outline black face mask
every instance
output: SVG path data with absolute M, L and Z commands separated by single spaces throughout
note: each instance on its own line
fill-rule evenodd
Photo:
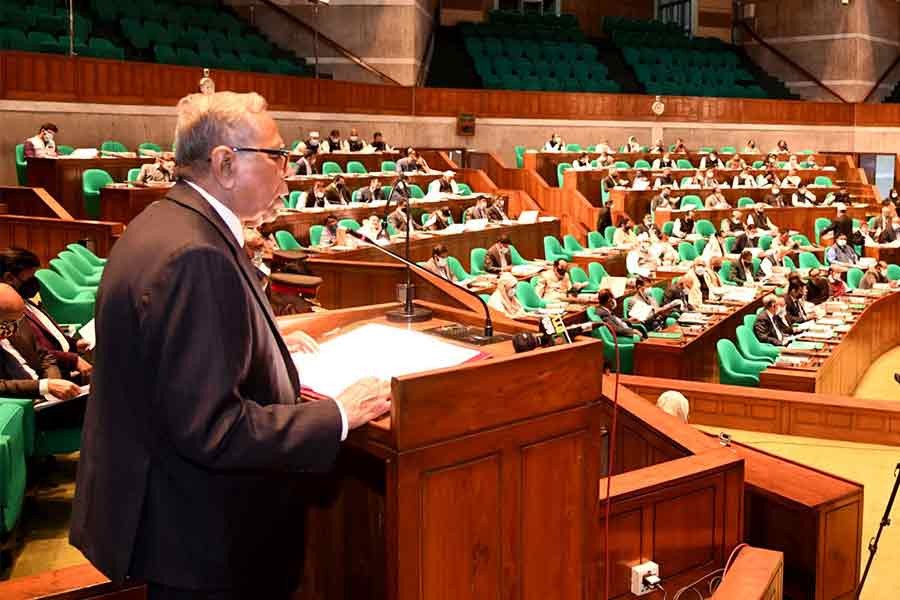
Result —
M 565 276 L 567 272 L 566 270 L 556 269 L 556 272 L 559 277 L 563 277 Z
M 20 284 L 17 290 L 22 298 L 28 299 L 33 297 L 40 292 L 40 284 L 36 277 L 33 277 Z

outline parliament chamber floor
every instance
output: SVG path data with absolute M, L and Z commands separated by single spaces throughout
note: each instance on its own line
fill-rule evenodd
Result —
M 798 29 L 800 8 L 757 3 L 753 11 L 707 2 L 473 2 L 462 0 L 249 3 L 213 0 L 122 5 L 94 0 L 82 7 L 30 0 L 21 6 L 0 2 L 0 189 L 0 599 L 256 598 L 409 600 L 540 599 L 888 600 L 900 594 L 900 533 L 889 526 L 900 475 L 900 136 L 896 63 L 900 3 L 811 3 L 825 30 Z

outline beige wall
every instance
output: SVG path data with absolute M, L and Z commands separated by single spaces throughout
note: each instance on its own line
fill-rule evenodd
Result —
M 565 140 L 587 146 L 608 138 L 615 145 L 623 143 L 629 135 L 636 135 L 643 144 L 661 135 L 669 144 L 677 137 L 684 137 L 691 147 L 732 145 L 742 147 L 748 138 L 753 137 L 764 150 L 773 147 L 779 138 L 786 138 L 793 149 L 813 149 L 821 151 L 874 152 L 895 153 L 900 145 L 900 128 L 796 127 L 726 124 L 665 123 L 563 122 L 514 119 L 481 119 L 476 124 L 476 137 L 457 137 L 455 118 L 396 117 L 372 115 L 326 115 L 306 113 L 275 113 L 285 142 L 304 137 L 310 129 L 317 129 L 325 135 L 332 127 L 345 132 L 355 126 L 368 139 L 374 130 L 381 130 L 391 145 L 413 144 L 423 147 L 457 147 L 496 152 L 510 166 L 514 165 L 513 147 L 519 143 L 533 148 L 542 146 L 552 131 L 559 131 Z M 15 184 L 14 146 L 34 134 L 34 128 L 44 121 L 54 121 L 60 128 L 58 143 L 80 147 L 97 147 L 102 140 L 115 139 L 134 149 L 142 141 L 153 141 L 164 146 L 172 142 L 174 127 L 173 110 L 168 108 L 0 101 L 0 119 L 4 124 L 0 137 L 0 155 L 9 157 L 0 163 L 0 184 Z
M 306 23 L 318 27 L 321 34 L 333 40 L 380 71 L 404 85 L 414 85 L 421 62 L 426 53 L 432 30 L 435 2 L 431 0 L 331 0 L 331 5 L 321 5 L 316 18 L 314 7 L 304 0 L 289 0 L 278 4 Z M 272 40 L 312 63 L 314 55 L 313 35 L 292 23 L 267 7 L 250 0 L 227 0 Z M 352 62 L 327 43 L 319 39 L 320 72 L 331 74 L 337 79 L 372 83 L 381 82 L 379 78 Z
M 756 14 L 755 27 L 758 34 L 848 101 L 861 102 L 896 56 L 900 45 L 900 4 L 894 0 L 854 0 L 846 6 L 837 0 L 756 0 Z M 763 47 L 755 43 L 747 43 L 747 50 L 762 67 L 785 81 L 793 90 L 809 99 L 835 101 L 832 96 Z M 893 74 L 884 83 L 875 99 L 883 98 L 897 80 L 897 74 Z

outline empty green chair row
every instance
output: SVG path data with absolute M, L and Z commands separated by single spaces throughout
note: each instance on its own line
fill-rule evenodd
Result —
M 541 41 L 565 41 L 580 42 L 586 39 L 584 32 L 579 29 L 567 29 L 539 26 L 538 25 L 525 27 L 521 26 L 513 28 L 505 25 L 498 25 L 490 23 L 483 24 L 465 23 L 459 23 L 459 29 L 464 39 L 472 37 L 517 37 L 521 39 L 531 39 Z
M 506 58 L 475 60 L 475 67 L 480 76 L 492 73 L 499 75 L 511 74 L 526 75 L 534 75 L 546 77 L 556 76 L 565 78 L 572 77 L 587 79 L 607 79 L 608 69 L 604 64 L 597 62 L 574 62 L 532 61 L 525 59 L 513 60 Z
M 34 7 L 6 5 L 0 5 L 0 27 L 13 27 L 23 30 L 31 30 L 40 31 L 56 35 L 68 32 L 69 28 L 69 21 L 67 9 L 63 7 L 56 9 L 41 7 Z M 75 14 L 75 24 L 76 39 L 86 39 L 92 31 L 91 21 L 79 14 Z
M 578 21 L 575 15 L 566 13 L 558 15 L 551 13 L 544 14 L 533 12 L 523 13 L 523 12 L 503 10 L 493 10 L 488 12 L 488 19 L 491 24 L 520 26 L 523 25 L 536 25 L 549 27 L 568 28 L 578 28 Z

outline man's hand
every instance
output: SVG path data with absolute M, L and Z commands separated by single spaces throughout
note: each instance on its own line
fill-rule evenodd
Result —
M 79 386 L 67 380 L 55 379 L 48 379 L 48 392 L 53 395 L 63 400 L 68 400 L 76 397 L 80 394 L 80 390 Z
M 90 375 L 93 369 L 92 365 L 81 357 L 79 357 L 76 366 L 76 370 L 84 376 Z
M 501 268 L 501 271 L 506 272 L 511 272 L 512 270 L 512 266 L 510 265 L 506 265 L 506 266 Z
M 85 352 L 90 349 L 90 345 L 88 341 L 84 339 L 80 339 L 76 341 L 76 350 L 80 353 Z
M 283 335 L 284 339 L 289 350 L 292 353 L 300 352 L 308 354 L 317 353 L 319 350 L 319 345 L 314 339 L 301 330 L 297 330 L 291 333 Z
M 390 410 L 390 382 L 370 377 L 360 380 L 345 389 L 336 399 L 343 409 L 347 417 L 349 430 L 351 430 L 363 425 L 381 416 Z

